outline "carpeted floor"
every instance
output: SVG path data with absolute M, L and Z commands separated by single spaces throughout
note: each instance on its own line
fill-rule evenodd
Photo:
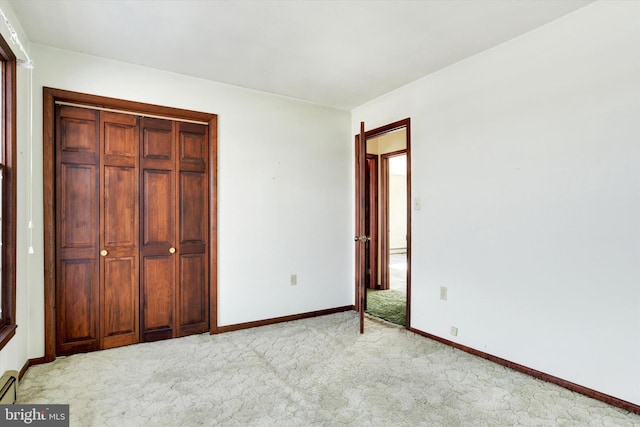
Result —
M 414 334 L 401 327 L 367 319 L 365 335 L 359 335 L 357 313 L 346 312 L 332 315 L 211 336 L 206 334 L 159 342 L 142 344 L 61 358 L 52 363 L 31 367 L 19 385 L 19 403 L 69 403 L 72 426 L 350 426 L 640 426 L 640 417 L 553 385 L 543 382 Z
M 366 313 L 398 325 L 406 326 L 406 306 L 407 302 L 406 293 L 395 290 L 377 290 L 367 289 L 367 296 Z

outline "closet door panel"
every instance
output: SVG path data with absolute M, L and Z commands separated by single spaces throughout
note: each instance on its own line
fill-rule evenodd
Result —
M 101 324 L 102 348 L 107 348 L 139 342 L 139 279 L 138 275 L 139 245 L 139 171 L 138 167 L 139 145 L 138 117 L 130 115 L 102 111 L 100 115 L 101 143 L 101 261 L 100 272 L 102 300 Z
M 178 257 L 176 235 L 177 214 L 176 203 L 176 150 L 174 125 L 172 121 L 157 119 L 141 118 L 141 171 L 142 177 L 141 196 L 141 254 L 142 258 L 141 297 L 143 302 L 142 317 L 142 340 L 147 341 L 175 337 L 177 313 L 179 309 L 177 287 L 177 261 Z
M 59 234 L 57 296 L 58 318 L 57 332 L 58 344 L 58 354 L 62 355 L 97 349 L 99 345 L 97 314 L 99 300 L 98 287 L 96 243 L 98 239 L 96 215 L 97 205 L 96 168 L 92 165 L 69 165 L 61 164 L 60 184 L 65 183 L 62 197 L 60 198 L 58 208 L 62 222 L 58 230 Z
M 96 213 L 98 205 L 97 182 L 97 169 L 95 165 L 77 164 L 64 164 L 60 165 L 60 187 L 61 196 L 58 200 L 58 211 L 60 220 L 59 235 L 59 245 L 61 249 L 84 248 L 93 256 L 97 244 L 98 234 Z
M 130 285 L 138 282 L 138 274 L 137 257 L 128 257 L 121 256 L 104 259 L 103 276 L 105 284 L 103 296 L 103 349 L 138 342 L 138 287 Z
M 96 112 L 74 107 L 58 106 L 56 110 L 56 192 L 57 196 L 56 211 L 56 316 L 56 354 L 63 355 L 99 349 L 99 335 L 98 308 L 100 303 L 98 254 L 99 232 L 98 212 L 99 206 L 99 158 L 98 147 L 99 143 L 98 116 Z
M 174 245 L 175 237 L 175 210 L 174 205 L 175 201 L 171 196 L 174 178 L 174 172 L 170 170 L 153 170 L 145 169 L 143 172 L 143 200 L 142 204 L 143 208 L 143 246 L 148 249 L 157 248 L 168 249 Z
M 139 236 L 137 227 L 138 223 L 138 191 L 137 187 L 138 179 L 136 168 L 105 166 L 103 174 L 103 226 L 102 246 L 112 251 L 137 249 Z
M 56 351 L 58 355 L 64 355 L 95 350 L 99 348 L 97 312 L 98 304 L 98 286 L 96 274 L 96 265 L 95 260 L 88 258 L 77 258 L 73 259 L 61 259 L 58 263 L 58 282 L 56 292 L 57 323 L 56 327 L 57 346 Z
M 144 258 L 143 269 L 144 275 L 142 279 L 143 286 L 142 291 L 144 298 L 143 318 L 144 324 L 144 341 L 150 341 L 160 339 L 170 338 L 174 336 L 174 307 L 176 296 L 174 291 L 175 287 L 175 270 L 173 257 L 168 254 L 165 256 L 147 256 Z
M 180 240 L 181 246 L 188 244 L 206 244 L 208 233 L 208 220 L 206 208 L 207 206 L 207 199 L 202 197 L 206 192 L 207 185 L 206 176 L 203 172 L 188 172 L 181 171 L 180 176 Z
M 179 194 L 178 199 L 179 215 L 180 269 L 179 273 L 180 305 L 179 336 L 209 331 L 209 288 L 208 237 L 209 233 L 208 208 L 208 127 L 191 123 L 178 123 L 179 180 Z
M 180 323 L 180 328 L 181 336 L 191 334 L 204 332 L 208 330 L 208 295 L 206 283 L 207 273 L 207 258 L 202 254 L 183 254 L 180 258 Z

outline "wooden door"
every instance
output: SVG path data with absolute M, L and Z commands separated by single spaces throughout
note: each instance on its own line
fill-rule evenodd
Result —
M 356 231 L 355 241 L 356 247 L 356 308 L 359 313 L 359 327 L 360 333 L 364 333 L 364 313 L 366 302 L 365 284 L 366 276 L 366 246 L 367 242 L 365 214 L 366 206 L 366 153 L 365 124 L 361 121 L 360 133 L 356 139 L 356 223 L 355 231 Z
M 365 286 L 366 272 L 363 267 L 366 263 L 367 252 L 365 244 L 369 243 L 369 238 L 366 234 L 367 201 L 373 203 L 371 198 L 367 198 L 366 183 L 372 184 L 367 177 L 366 156 L 367 139 L 377 138 L 385 134 L 399 130 L 405 129 L 405 147 L 401 150 L 389 152 L 382 155 L 383 161 L 379 164 L 382 181 L 379 188 L 381 194 L 378 201 L 378 206 L 384 208 L 388 205 L 389 191 L 384 190 L 388 185 L 388 163 L 385 158 L 393 155 L 406 154 L 407 170 L 406 175 L 407 185 L 406 189 L 407 205 L 406 218 L 407 230 L 406 234 L 407 262 L 406 289 L 407 296 L 406 319 L 406 328 L 410 330 L 411 296 L 411 181 L 410 140 L 410 119 L 408 118 L 365 132 L 363 122 L 361 125 L 360 134 L 355 136 L 356 147 L 355 154 L 356 162 L 355 166 L 356 172 L 355 183 L 356 205 L 355 209 L 356 217 L 356 249 L 355 253 L 356 263 L 355 275 L 356 287 L 356 310 L 360 311 L 360 331 L 363 332 L 363 309 L 366 305 L 366 293 Z M 380 228 L 382 232 L 378 233 L 382 252 L 387 254 L 389 249 L 388 236 L 388 212 L 383 212 L 380 216 Z M 381 264 L 382 288 L 389 287 L 389 264 L 387 255 L 387 261 L 377 261 Z
M 178 199 L 178 220 L 179 224 L 178 247 L 179 263 L 178 267 L 179 275 L 177 279 L 178 289 L 178 336 L 205 332 L 209 330 L 209 287 L 208 283 L 209 273 L 208 240 L 209 231 L 208 210 L 208 166 L 209 146 L 208 127 L 200 124 L 186 123 L 177 123 L 179 174 Z
M 56 354 L 61 355 L 97 350 L 100 346 L 99 325 L 100 288 L 99 277 L 99 172 L 99 117 L 97 111 L 65 106 L 56 108 L 56 200 L 56 286 L 55 290 L 56 306 Z
M 57 217 L 56 354 L 63 355 L 209 331 L 209 165 L 208 126 L 73 107 L 58 107 L 57 146 Z
M 138 202 L 138 145 L 139 135 L 137 116 L 100 111 L 101 168 L 100 181 L 100 284 L 101 304 L 100 317 L 102 344 L 100 348 L 107 348 L 139 342 L 139 279 L 138 268 L 139 236 L 138 223 L 139 219 Z
M 176 220 L 178 213 L 176 198 L 176 159 L 177 153 L 175 141 L 175 125 L 173 121 L 149 118 L 141 118 L 140 158 L 141 182 L 141 238 L 140 242 L 141 272 L 140 282 L 142 342 L 176 337 L 176 317 L 178 310 L 177 295 L 175 281 L 178 268 L 176 250 Z
M 147 118 L 143 118 L 141 128 L 141 170 L 142 178 L 141 201 L 141 267 L 142 329 L 144 342 L 204 332 L 209 330 L 208 190 L 208 130 L 206 125 Z
M 210 114 L 137 103 L 54 89 L 44 88 L 43 170 L 46 183 L 51 183 L 44 196 L 45 252 L 45 360 L 52 361 L 56 356 L 96 350 L 139 342 L 217 330 L 216 311 L 216 192 L 215 181 L 217 116 Z M 143 118 L 144 114 L 174 117 L 178 119 Z M 100 105 L 111 110 L 102 109 L 81 104 Z M 142 114 L 120 113 L 116 110 L 138 112 Z

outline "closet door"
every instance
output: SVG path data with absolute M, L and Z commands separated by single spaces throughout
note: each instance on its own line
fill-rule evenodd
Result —
M 56 354 L 61 355 L 97 350 L 100 344 L 99 329 L 99 243 L 99 125 L 98 112 L 75 107 L 57 106 L 56 111 L 56 289 Z
M 176 246 L 176 220 L 178 212 L 176 200 L 176 151 L 174 122 L 168 120 L 141 118 L 140 166 L 141 170 L 141 252 L 141 283 L 140 292 L 142 304 L 141 312 L 142 342 L 168 338 L 177 336 L 176 329 L 176 315 L 178 308 L 176 277 L 178 256 Z
M 179 236 L 179 276 L 178 280 L 179 312 L 179 336 L 209 331 L 208 240 L 209 225 L 208 220 L 208 155 L 209 151 L 208 140 L 208 126 L 189 123 L 176 123 L 178 130 L 179 182 L 178 200 Z
M 139 141 L 138 117 L 134 116 L 109 112 L 100 112 L 101 163 L 100 226 L 101 230 L 100 249 L 101 334 L 102 340 L 101 349 L 136 343 L 139 338 L 139 276 L 138 271 L 139 233 L 138 224 L 139 218 L 138 201 L 139 173 L 138 169 Z

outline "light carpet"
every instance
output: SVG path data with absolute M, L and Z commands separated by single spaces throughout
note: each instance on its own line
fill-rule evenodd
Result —
M 640 426 L 639 416 L 533 378 L 412 333 L 402 328 L 367 318 L 365 335 L 359 335 L 357 315 L 352 311 L 337 314 L 215 335 L 205 334 L 158 342 L 141 344 L 61 358 L 52 363 L 30 367 L 20 384 L 19 403 L 41 404 L 69 403 L 72 426 L 486 426 Z

